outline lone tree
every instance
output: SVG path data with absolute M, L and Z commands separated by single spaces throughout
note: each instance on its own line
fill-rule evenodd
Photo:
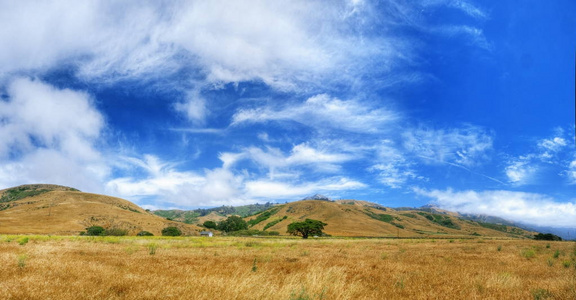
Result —
M 240 217 L 238 216 L 231 216 L 224 220 L 218 223 L 217 229 L 223 231 L 228 232 L 235 231 L 244 230 L 248 228 L 247 222 Z
M 322 231 L 327 224 L 321 221 L 311 219 L 307 219 L 303 222 L 294 222 L 288 225 L 288 233 L 297 236 L 302 236 L 303 239 L 307 239 L 311 235 L 322 235 Z

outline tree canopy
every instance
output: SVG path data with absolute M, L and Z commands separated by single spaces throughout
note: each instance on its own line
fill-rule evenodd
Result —
M 231 216 L 224 220 L 218 223 L 217 229 L 222 231 L 227 232 L 242 230 L 248 229 L 248 227 L 247 222 L 240 217 L 238 216 Z
M 311 219 L 307 219 L 303 222 L 294 222 L 288 225 L 288 233 L 297 236 L 302 236 L 303 239 L 307 239 L 311 235 L 322 235 L 322 231 L 327 224 L 321 221 Z
M 162 235 L 165 236 L 181 236 L 182 234 L 181 230 L 179 228 L 175 227 L 167 227 L 162 230 Z
M 533 237 L 536 240 L 543 240 L 558 241 L 562 241 L 562 238 L 556 235 L 550 233 L 542 234 L 544 233 L 539 233 Z
M 210 229 L 216 229 L 217 227 L 217 226 L 216 222 L 210 220 L 203 222 L 203 226 Z

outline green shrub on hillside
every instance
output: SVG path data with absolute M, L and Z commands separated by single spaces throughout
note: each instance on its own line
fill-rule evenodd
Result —
M 123 229 L 119 228 L 109 228 L 105 230 L 102 235 L 107 236 L 124 236 L 128 235 L 128 230 Z
M 534 236 L 535 241 L 536 240 L 541 240 L 558 241 L 562 241 L 562 238 L 556 235 L 550 233 L 542 234 L 544 233 L 539 233 Z
M 210 221 L 205 221 L 203 224 L 204 227 L 207 228 L 212 229 L 216 229 L 217 225 L 216 222 L 209 220 Z
M 261 213 L 254 219 L 249 220 L 247 223 L 249 227 L 252 227 L 257 224 L 265 220 L 266 220 L 278 212 L 279 208 L 275 208 L 263 212 Z
M 406 217 L 412 218 L 416 218 L 418 217 L 414 214 L 410 213 L 404 213 L 400 214 Z
M 264 230 L 265 230 L 277 224 L 286 219 L 287 219 L 287 216 L 284 216 L 283 218 L 275 220 L 266 224 L 263 229 Z
M 432 222 L 436 223 L 442 226 L 454 229 L 459 229 L 461 228 L 457 224 L 453 223 L 452 219 L 449 216 L 437 214 L 431 214 L 423 212 L 418 212 L 418 214 L 424 217 Z
M 507 232 L 508 231 L 508 227 L 505 225 L 489 223 L 481 222 L 477 222 L 480 226 L 491 229 L 503 232 Z
M 175 227 L 167 227 L 162 230 L 162 236 L 181 236 L 182 234 L 181 230 L 179 228 Z
M 153 234 L 147 231 L 139 231 L 141 232 L 137 233 L 137 236 L 153 236 Z
M 389 223 L 393 221 L 394 217 L 392 215 L 386 214 L 377 214 L 367 209 L 365 210 L 365 214 L 374 219 L 385 222 Z
M 103 227 L 99 226 L 93 226 L 86 228 L 86 232 L 85 235 L 92 236 L 102 236 L 105 231 L 105 229 Z
M 45 193 L 50 191 L 51 190 L 43 189 L 32 189 L 25 187 L 20 187 L 16 188 L 10 189 L 4 192 L 0 198 L 0 202 L 6 202 L 15 201 L 28 197 L 30 197 Z

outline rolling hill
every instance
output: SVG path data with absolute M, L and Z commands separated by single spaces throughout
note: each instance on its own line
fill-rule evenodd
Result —
M 116 228 L 128 230 L 129 234 L 134 235 L 143 230 L 148 231 L 156 235 L 160 235 L 163 228 L 170 226 L 177 226 L 186 234 L 193 234 L 201 229 L 193 225 L 171 221 L 153 214 L 126 200 L 97 194 L 84 193 L 76 189 L 57 185 L 36 184 L 32 185 L 24 185 L 0 191 L 0 234 L 44 234 L 77 235 L 88 227 L 97 225 L 106 228 Z
M 303 200 L 275 206 L 245 219 L 250 224 L 252 229 L 278 231 L 283 235 L 286 231 L 287 225 L 292 222 L 304 220 L 308 218 L 322 221 L 328 224 L 324 229 L 327 234 L 338 236 L 395 237 L 425 237 L 430 236 L 447 237 L 480 236 L 521 238 L 533 236 L 534 232 L 527 231 L 517 227 L 467 220 L 461 217 L 456 213 L 437 210 L 422 211 L 418 210 L 397 210 L 366 201 L 350 200 L 327 201 L 323 200 Z
M 238 207 L 223 207 L 190 211 L 180 211 L 176 210 L 149 212 L 126 200 L 103 195 L 85 193 L 73 188 L 55 185 L 35 184 L 0 190 L 0 234 L 44 234 L 77 235 L 88 227 L 96 225 L 108 228 L 117 228 L 126 230 L 132 235 L 144 230 L 159 236 L 162 229 L 169 226 L 179 227 L 185 235 L 196 235 L 202 228 L 192 224 L 200 224 L 207 220 L 220 221 L 228 215 L 241 214 L 252 229 L 277 231 L 284 236 L 288 224 L 309 218 L 323 221 L 328 224 L 325 228 L 326 233 L 335 236 L 379 237 L 466 237 L 479 236 L 520 238 L 532 237 L 535 233 L 506 224 L 497 224 L 475 220 L 467 220 L 459 214 L 432 208 L 420 209 L 393 209 L 371 202 L 355 200 L 344 200 L 332 201 L 324 199 L 303 200 L 282 204 L 269 203 Z

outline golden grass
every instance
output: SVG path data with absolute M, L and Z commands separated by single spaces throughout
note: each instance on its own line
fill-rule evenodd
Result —
M 162 229 L 169 226 L 178 226 L 185 234 L 192 235 L 201 229 L 196 226 L 167 220 L 148 212 L 127 200 L 102 195 L 69 191 L 51 191 L 37 196 L 25 198 L 7 203 L 13 206 L 0 212 L 0 234 L 44 234 L 77 235 L 88 227 L 96 225 L 106 228 L 118 228 L 127 230 L 132 236 L 143 230 L 148 231 L 156 235 L 160 235 Z
M 223 237 L 211 238 L 189 237 L 184 238 L 90 237 L 28 236 L 28 242 L 20 246 L 21 236 L 0 236 L 0 299 L 576 299 L 576 242 L 543 242 L 524 240 L 407 240 L 371 239 L 314 239 L 306 240 L 286 238 L 243 238 Z

